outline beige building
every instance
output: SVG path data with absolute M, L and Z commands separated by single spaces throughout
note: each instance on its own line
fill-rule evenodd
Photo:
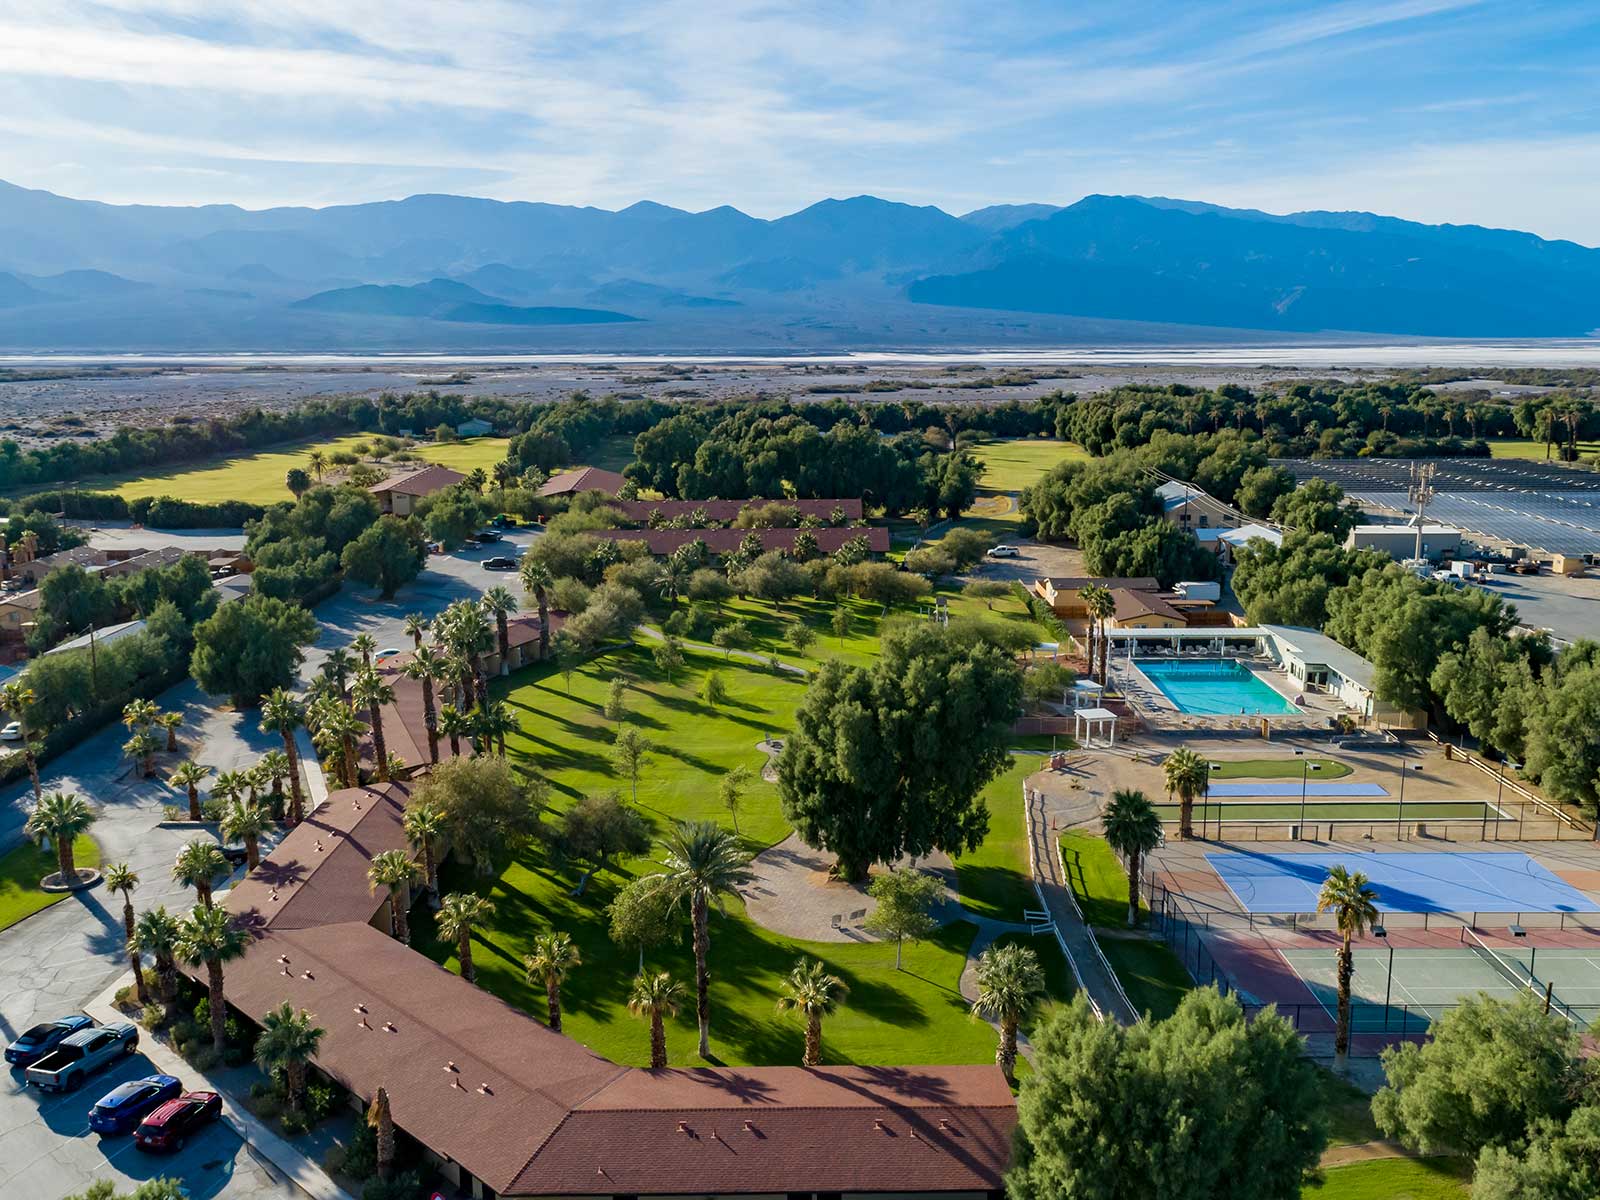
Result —
M 27 591 L 0 594 L 0 638 L 20 641 L 26 634 L 25 623 L 36 621 L 42 593 L 37 589 Z
M 1113 590 L 1155 593 L 1159 591 L 1158 581 L 1152 577 L 1043 577 L 1035 581 L 1033 591 L 1049 605 L 1056 616 L 1064 620 L 1083 620 L 1088 616 L 1082 593 L 1085 588 L 1096 585 Z
M 422 498 L 463 482 L 467 476 L 444 466 L 432 465 L 419 470 L 393 476 L 368 489 L 377 498 L 384 513 L 402 517 L 409 516 Z

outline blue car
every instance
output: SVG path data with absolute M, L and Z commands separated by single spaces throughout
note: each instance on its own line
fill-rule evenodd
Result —
M 117 1135 L 131 1132 L 145 1116 L 158 1106 L 179 1096 L 182 1091 L 181 1081 L 174 1076 L 158 1074 L 121 1084 L 101 1098 L 91 1109 L 88 1118 L 89 1128 L 102 1134 Z
M 7 1046 L 4 1052 L 4 1059 L 9 1064 L 20 1067 L 29 1066 L 55 1049 L 60 1042 L 71 1034 L 90 1028 L 94 1025 L 93 1020 L 85 1015 L 75 1014 L 55 1021 L 38 1024 L 28 1029 Z

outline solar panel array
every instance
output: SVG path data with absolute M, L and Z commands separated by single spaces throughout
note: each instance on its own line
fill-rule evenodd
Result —
M 1576 555 L 1600 552 L 1600 473 L 1528 460 L 1462 459 L 1426 459 L 1436 468 L 1432 483 L 1437 494 L 1426 511 L 1430 522 L 1458 526 L 1466 531 L 1551 553 Z M 1289 459 L 1274 461 L 1295 475 L 1297 481 L 1319 476 L 1341 486 L 1348 496 L 1365 506 L 1403 513 L 1412 509 L 1405 490 L 1410 481 L 1412 460 L 1354 459 L 1313 460 Z

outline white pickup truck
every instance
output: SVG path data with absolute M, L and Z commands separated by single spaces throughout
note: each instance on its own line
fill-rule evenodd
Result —
M 83 1030 L 71 1035 L 26 1070 L 26 1084 L 48 1091 L 71 1091 L 81 1085 L 87 1078 L 123 1056 L 131 1054 L 137 1049 L 139 1040 L 137 1026 L 125 1021 Z

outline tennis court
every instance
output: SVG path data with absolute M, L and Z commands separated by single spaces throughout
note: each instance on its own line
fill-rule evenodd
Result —
M 1330 868 L 1338 864 L 1366 875 L 1376 894 L 1379 911 L 1402 913 L 1536 913 L 1600 912 L 1600 905 L 1524 853 L 1477 852 L 1256 854 L 1236 853 L 1207 853 L 1206 860 L 1246 913 L 1314 913 L 1319 892 Z
M 1600 945 L 1593 949 L 1550 946 L 1492 950 L 1465 930 L 1460 948 L 1396 949 L 1392 954 L 1382 943 L 1358 945 L 1353 952 L 1355 972 L 1352 984 L 1352 1031 L 1359 1033 L 1419 1033 L 1451 1007 L 1482 991 L 1503 1000 L 1530 993 L 1543 1002 L 1547 986 L 1551 989 L 1551 1008 L 1585 1029 L 1600 1012 Z M 1293 949 L 1279 952 L 1333 1022 L 1337 1010 L 1336 951 L 1332 949 Z
M 1309 798 L 1305 806 L 1296 798 L 1258 801 L 1236 800 L 1194 805 L 1194 820 L 1199 821 L 1281 823 L 1285 824 L 1343 822 L 1394 823 L 1402 814 L 1397 802 Z M 1490 821 L 1515 820 L 1512 816 L 1488 801 L 1408 801 L 1403 810 L 1407 823 L 1453 820 L 1460 821 Z M 1179 820 L 1180 805 L 1162 802 L 1153 805 L 1163 821 Z
M 1208 790 L 1211 799 L 1246 798 L 1279 798 L 1307 796 L 1317 798 L 1383 798 L 1391 794 L 1382 785 L 1370 783 L 1317 783 L 1277 782 L 1273 783 L 1212 783 Z

